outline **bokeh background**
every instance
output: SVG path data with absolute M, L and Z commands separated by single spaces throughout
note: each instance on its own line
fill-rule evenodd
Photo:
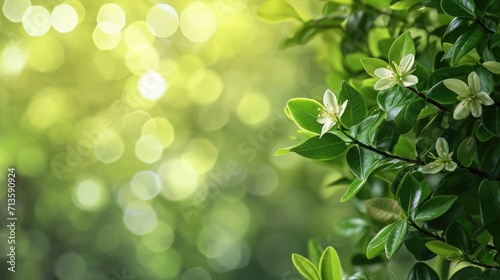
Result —
M 0 173 L 5 179 L 8 167 L 16 167 L 17 255 L 16 274 L 6 271 L 6 230 L 1 229 L 1 279 L 30 280 L 54 279 L 79 280 L 129 279 L 124 274 L 140 279 L 222 280 L 227 279 L 300 279 L 292 266 L 290 253 L 305 254 L 307 238 L 315 237 L 324 245 L 334 245 L 341 254 L 347 268 L 355 240 L 334 233 L 336 220 L 354 215 L 354 204 L 339 204 L 342 188 L 328 188 L 328 183 L 346 175 L 345 165 L 317 163 L 292 155 L 273 157 L 277 149 L 295 144 L 296 127 L 285 116 L 283 110 L 287 100 L 294 97 L 321 98 L 327 86 L 326 71 L 334 61 L 320 54 L 321 40 L 315 39 L 309 45 L 278 50 L 279 40 L 293 31 L 294 23 L 272 25 L 259 20 L 255 13 L 264 0 L 160 1 L 56 1 L 2 0 L 0 22 Z M 324 2 L 313 0 L 289 0 L 305 19 L 320 13 Z M 0 185 L 0 226 L 6 222 L 6 182 Z

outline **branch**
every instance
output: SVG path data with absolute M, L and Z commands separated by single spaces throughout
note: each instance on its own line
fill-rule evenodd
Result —
M 443 111 L 448 112 L 449 112 L 449 109 L 438 102 L 432 99 L 421 93 L 415 89 L 410 87 L 408 87 L 406 88 L 410 90 L 413 92 L 419 96 L 419 97 L 423 99 L 427 102 L 437 107 Z
M 432 233 L 425 230 L 417 225 L 413 220 L 409 219 L 408 220 L 410 224 L 410 225 L 423 235 L 433 238 L 442 242 L 446 243 L 446 241 L 444 238 Z M 466 261 L 475 265 L 487 268 L 498 268 L 499 266 L 484 264 L 474 260 L 470 259 L 467 255 L 468 254 L 464 254 L 465 259 Z M 487 248 L 491 249 L 490 247 Z

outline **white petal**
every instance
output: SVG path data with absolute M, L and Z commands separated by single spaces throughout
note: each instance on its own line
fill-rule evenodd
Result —
M 435 162 L 431 162 L 423 167 L 421 171 L 423 173 L 430 174 L 434 174 L 439 172 L 444 168 L 444 164 L 442 164 Z
M 474 93 L 477 93 L 481 91 L 481 84 L 479 76 L 475 73 L 477 72 L 471 72 L 468 77 L 468 80 L 469 88 L 473 90 Z
M 324 116 L 326 117 L 318 117 L 317 121 L 321 124 L 325 124 L 327 122 L 331 120 L 332 119 L 328 116 Z
M 451 78 L 453 79 L 447 79 L 443 82 L 446 87 L 457 94 L 468 94 L 469 90 L 469 88 L 467 84 L 460 80 Z
M 418 83 L 418 78 L 414 75 L 409 75 L 407 76 L 402 78 L 403 83 L 405 87 L 408 87 L 414 85 Z
M 338 112 L 337 113 L 337 117 L 341 117 L 345 110 L 348 103 L 348 100 L 346 100 L 339 108 Z
M 476 94 L 476 98 L 480 100 L 481 101 L 483 105 L 490 106 L 488 105 L 493 105 L 494 103 L 493 99 L 485 92 L 478 92 L 480 93 Z
M 481 116 L 482 112 L 482 107 L 481 103 L 477 100 L 475 100 L 471 102 L 471 112 L 473 116 L 477 118 Z
M 415 58 L 413 54 L 409 54 L 402 58 L 402 59 L 400 63 L 402 73 L 406 73 L 410 71 L 413 68 L 414 64 Z
M 436 149 L 439 157 L 443 159 L 447 159 L 449 154 L 449 147 L 447 142 L 444 138 L 440 137 L 439 137 L 436 142 Z
M 445 169 L 451 172 L 453 171 L 457 168 L 457 164 L 453 161 L 452 161 L 448 163 L 445 168 L 447 168 Z
M 325 123 L 322 128 L 322 130 L 320 136 L 321 137 L 331 129 L 336 123 L 334 121 L 330 120 L 330 121 Z
M 453 117 L 455 120 L 459 120 L 463 119 L 469 115 L 471 108 L 470 101 L 468 100 L 464 100 L 460 102 L 454 110 L 453 115 Z
M 386 79 L 379 79 L 374 86 L 374 89 L 377 90 L 383 90 L 389 88 L 395 84 L 395 82 L 394 80 Z
M 393 72 L 390 70 L 386 68 L 377 68 L 374 72 L 374 74 L 378 77 L 383 79 L 384 78 L 389 78 L 393 77 Z
M 324 94 L 323 98 L 323 102 L 325 107 L 325 109 L 329 110 L 331 108 L 335 108 L 338 106 L 337 99 L 335 95 L 331 90 L 327 89 Z M 332 107 L 329 107 L 330 106 Z

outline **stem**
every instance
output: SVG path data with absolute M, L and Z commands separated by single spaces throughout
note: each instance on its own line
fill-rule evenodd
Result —
M 449 109 L 438 102 L 432 99 L 421 93 L 415 89 L 410 87 L 407 87 L 407 88 L 416 94 L 421 98 L 425 100 L 426 102 L 430 103 L 435 106 L 442 110 L 442 111 L 449 112 Z
M 442 242 L 447 242 L 444 238 L 437 235 L 429 232 L 418 226 L 413 220 L 409 219 L 408 220 L 408 221 L 412 227 L 416 229 L 417 231 L 423 235 L 431 237 Z M 485 264 L 479 262 L 474 260 L 472 260 L 466 255 L 464 255 L 465 260 L 470 263 L 487 268 L 498 268 L 498 266 Z
M 345 136 L 352 140 L 353 142 L 354 143 L 364 148 L 379 154 L 387 158 L 391 158 L 400 160 L 408 162 L 415 164 L 422 165 L 422 162 L 418 160 L 415 160 L 402 157 L 395 155 L 393 155 L 383 151 L 381 151 L 371 146 L 365 144 L 359 141 L 346 133 L 342 130 L 341 130 Z
M 474 21 L 478 24 L 485 30 L 489 33 L 491 34 L 495 34 L 496 33 L 491 30 L 486 26 L 485 26 L 479 18 L 478 18 Z

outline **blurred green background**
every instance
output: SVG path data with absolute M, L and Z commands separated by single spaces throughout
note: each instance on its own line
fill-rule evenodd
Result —
M 314 236 L 324 245 L 333 245 L 348 263 L 352 246 L 357 241 L 334 234 L 334 223 L 340 218 L 354 215 L 354 205 L 338 203 L 342 190 L 326 188 L 327 184 L 346 172 L 338 163 L 334 168 L 292 155 L 273 157 L 275 149 L 294 144 L 295 126 L 285 116 L 283 110 L 287 100 L 294 97 L 321 98 L 326 88 L 325 73 L 317 62 L 318 39 L 307 45 L 279 51 L 278 41 L 293 30 L 294 24 L 271 25 L 257 20 L 256 11 L 264 1 L 237 0 L 187 1 L 53 1 L 3 0 L 0 21 L 0 173 L 5 179 L 8 167 L 16 167 L 17 259 L 15 274 L 6 271 L 5 226 L 1 231 L 1 279 L 31 280 L 46 279 L 77 280 L 120 279 L 124 273 L 140 279 L 178 279 L 185 280 L 234 279 L 301 279 L 291 266 L 290 253 L 305 253 L 307 239 Z M 322 1 L 289 0 L 307 18 L 321 12 Z M 1 226 L 6 222 L 6 184 L 0 184 Z

